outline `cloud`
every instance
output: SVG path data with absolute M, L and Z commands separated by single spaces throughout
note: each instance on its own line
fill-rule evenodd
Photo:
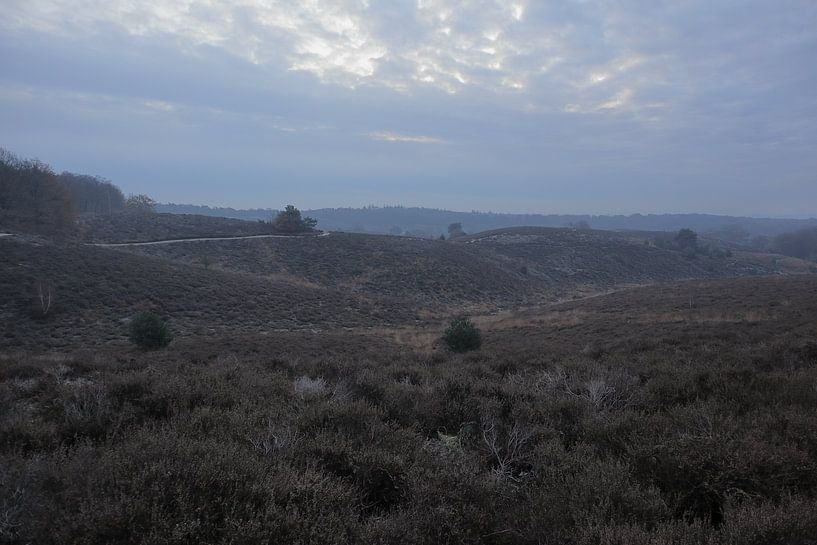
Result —
M 444 143 L 444 140 L 429 136 L 400 134 L 386 131 L 377 131 L 368 133 L 368 137 L 372 140 L 390 142 L 402 142 L 428 144 L 439 144 Z
M 166 101 L 154 100 L 148 100 L 144 102 L 145 106 L 151 109 L 163 112 L 172 112 L 177 108 L 172 104 Z
M 333 193 L 328 181 L 323 185 L 325 204 L 348 193 L 376 197 L 383 185 L 429 196 L 463 194 L 454 185 L 468 182 L 473 203 L 502 198 L 521 207 L 585 201 L 587 194 L 626 211 L 655 199 L 654 209 L 700 209 L 700 194 L 708 194 L 706 206 L 760 206 L 784 200 L 777 187 L 798 188 L 784 199 L 802 208 L 814 198 L 817 136 L 816 88 L 817 6 L 808 0 L 783 0 L 783 5 L 756 0 L 687 0 L 616 0 L 543 2 L 531 0 L 85 0 L 7 0 L 0 22 L 0 140 L 19 153 L 64 160 L 70 168 L 111 168 L 102 175 L 134 185 L 156 183 L 155 191 L 211 191 L 215 203 L 234 197 L 236 190 L 218 190 L 221 177 L 257 191 L 263 179 L 270 196 L 286 191 L 290 178 L 312 186 L 327 178 L 347 185 Z M 167 173 L 164 178 L 149 170 L 147 156 L 160 156 Z M 199 186 L 187 181 L 194 169 Z
M 384 8 L 384 1 L 354 0 L 327 1 L 307 0 L 243 0 L 227 3 L 190 0 L 167 1 L 97 0 L 32 0 L 15 2 L 5 26 L 73 37 L 105 32 L 109 27 L 117 28 L 131 36 L 153 38 L 170 37 L 192 54 L 204 47 L 222 49 L 253 64 L 309 73 L 326 83 L 354 88 L 363 85 L 407 91 L 426 88 L 455 93 L 467 88 L 516 93 L 527 89 L 531 77 L 554 71 L 559 64 L 573 60 L 579 47 L 569 20 L 561 18 L 550 19 L 551 14 L 523 0 L 417 0 L 415 4 L 399 3 L 397 8 Z M 551 80 L 558 83 L 565 75 L 558 75 Z

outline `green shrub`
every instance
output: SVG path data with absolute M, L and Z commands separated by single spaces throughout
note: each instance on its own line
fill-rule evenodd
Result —
M 482 340 L 480 331 L 471 321 L 468 317 L 458 317 L 452 321 L 442 337 L 444 343 L 452 350 L 456 352 L 464 352 L 477 349 L 481 346 Z
M 161 317 L 151 312 L 141 312 L 132 317 L 130 324 L 130 337 L 133 342 L 141 348 L 150 349 L 156 349 L 167 345 L 171 341 L 171 336 L 168 327 Z

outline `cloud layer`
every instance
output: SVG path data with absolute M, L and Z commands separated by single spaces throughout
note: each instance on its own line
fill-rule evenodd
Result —
M 213 0 L 10 0 L 0 21 L 0 49 L 5 67 L 0 74 L 0 145 L 83 171 L 92 170 L 156 194 L 159 199 L 246 205 L 257 201 L 261 177 L 272 181 L 260 199 L 296 198 L 310 206 L 380 202 L 541 211 L 624 211 L 698 210 L 743 213 L 817 213 L 803 203 L 817 200 L 817 106 L 813 92 L 817 79 L 817 5 L 807 0 L 674 1 L 618 0 L 548 2 L 484 0 L 241 0 L 227 3 Z M 286 183 L 295 179 L 323 188 L 322 198 L 297 193 Z M 226 171 L 249 197 L 219 190 Z M 468 201 L 457 205 L 464 185 L 471 187 Z M 177 179 L 183 175 L 201 180 L 197 185 Z M 154 156 L 155 170 L 145 163 Z

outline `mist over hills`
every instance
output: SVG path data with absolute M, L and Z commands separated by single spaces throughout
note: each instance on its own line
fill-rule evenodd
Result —
M 749 238 L 760 236 L 771 237 L 809 227 L 817 227 L 817 219 L 761 218 L 703 214 L 652 214 L 612 215 L 548 214 L 515 214 L 471 211 L 465 212 L 429 208 L 392 206 L 368 206 L 361 208 L 329 208 L 304 210 L 304 214 L 317 219 L 322 229 L 343 231 L 434 236 L 445 233 L 449 224 L 459 222 L 466 232 L 476 232 L 517 226 L 566 227 L 586 223 L 594 229 L 613 230 L 670 231 L 688 228 L 703 233 L 727 230 L 739 237 Z M 181 214 L 196 214 L 250 220 L 267 220 L 278 211 L 271 209 L 239 209 L 168 203 L 155 206 L 158 212 Z

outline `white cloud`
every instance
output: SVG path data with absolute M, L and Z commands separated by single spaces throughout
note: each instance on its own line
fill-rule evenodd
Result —
M 163 112 L 171 112 L 175 111 L 176 107 L 172 104 L 168 102 L 164 101 L 154 100 L 148 100 L 143 103 L 147 108 Z
M 440 144 L 445 142 L 441 139 L 429 136 L 417 135 L 410 135 L 402 134 L 386 131 L 376 131 L 368 134 L 369 138 L 376 141 L 380 141 L 398 143 L 410 143 L 433 144 Z
M 312 73 L 323 82 L 351 87 L 364 85 L 397 89 L 434 88 L 453 93 L 469 87 L 497 91 L 525 89 L 529 75 L 540 72 L 543 65 L 552 69 L 566 46 L 560 36 L 565 27 L 527 20 L 527 1 L 480 0 L 418 0 L 414 6 L 403 6 L 397 21 L 384 21 L 379 10 L 365 0 L 237 0 L 228 3 L 205 0 L 142 0 L 29 0 L 14 3 L 5 26 L 30 29 L 73 37 L 91 34 L 113 26 L 135 37 L 171 37 L 180 49 L 187 51 L 203 46 L 223 49 L 254 64 Z
M 265 76 L 278 82 L 289 73 L 313 74 L 322 84 L 352 88 L 386 89 L 410 96 L 438 90 L 450 95 L 471 91 L 494 96 L 495 103 L 520 112 L 598 113 L 616 111 L 655 123 L 702 93 L 735 80 L 735 87 L 754 88 L 764 74 L 739 68 L 764 54 L 764 47 L 787 47 L 809 38 L 808 32 L 785 32 L 786 38 L 763 39 L 764 29 L 748 21 L 733 21 L 747 10 L 710 6 L 703 0 L 692 0 L 681 5 L 645 4 L 639 0 L 549 3 L 526 0 L 408 0 L 401 2 L 358 0 L 139 0 L 9 0 L 0 23 L 0 29 L 44 32 L 70 40 L 87 39 L 93 47 L 103 47 L 113 29 L 189 54 L 206 56 L 212 47 L 258 65 L 257 83 L 263 86 Z M 776 11 L 765 18 L 771 28 L 808 27 L 808 16 L 797 22 Z M 702 24 L 700 10 L 725 12 Z M 689 43 L 688 32 L 693 28 L 702 38 Z M 732 66 L 732 79 L 719 78 Z M 815 9 L 808 13 L 816 25 Z

